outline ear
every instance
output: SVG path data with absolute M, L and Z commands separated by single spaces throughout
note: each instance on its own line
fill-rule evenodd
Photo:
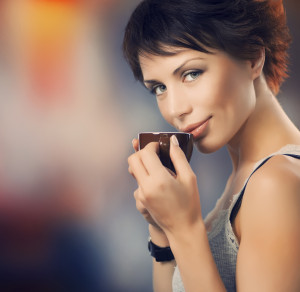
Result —
M 253 80 L 257 79 L 262 73 L 263 71 L 265 60 L 265 48 L 261 49 L 261 50 L 259 58 L 255 59 L 256 60 L 251 61 L 251 75 Z

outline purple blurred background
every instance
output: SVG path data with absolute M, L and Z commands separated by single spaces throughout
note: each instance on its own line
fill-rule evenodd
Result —
M 56 262 L 52 265 L 64 266 L 66 270 L 75 265 L 78 269 L 68 276 L 74 284 L 83 275 L 79 268 L 92 271 L 86 276 L 86 282 L 96 284 L 66 291 L 103 291 L 152 292 L 151 275 L 151 259 L 147 250 L 147 225 L 136 210 L 133 194 L 137 184 L 128 173 L 127 157 L 133 152 L 131 141 L 140 131 L 163 131 L 174 130 L 161 118 L 154 98 L 139 84 L 134 80 L 131 72 L 122 55 L 121 48 L 125 25 L 138 0 L 2 0 L 0 7 L 0 160 L 0 208 L 4 229 L 22 225 L 16 237 L 25 240 L 32 235 L 32 229 L 45 230 L 52 234 L 63 234 L 67 238 L 56 248 L 52 246 L 45 249 L 61 252 L 59 259 L 64 258 L 65 250 L 69 250 L 69 261 Z M 231 167 L 225 148 L 213 154 L 204 155 L 194 151 L 190 164 L 197 175 L 204 217 L 211 210 L 222 191 Z M 290 50 L 290 77 L 284 84 L 278 97 L 280 102 L 296 125 L 300 128 L 300 98 L 299 94 L 300 74 L 300 59 L 297 54 L 300 50 L 299 16 L 300 4 L 299 0 L 286 0 L 285 4 L 289 26 L 294 40 Z M 28 248 L 17 257 L 16 263 L 26 270 L 28 261 L 19 259 L 35 257 L 38 253 Z M 37 246 L 42 246 L 39 234 L 35 236 Z M 0 264 L 0 280 L 6 274 Z M 15 254 L 16 247 L 10 253 Z M 30 239 L 28 245 L 32 246 Z

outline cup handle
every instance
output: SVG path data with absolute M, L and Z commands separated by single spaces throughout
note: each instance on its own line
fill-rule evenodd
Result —
M 172 169 L 173 168 L 171 164 L 170 155 L 170 138 L 166 135 L 164 135 L 162 134 L 159 139 L 159 154 L 162 164 L 167 167 Z
M 169 137 L 165 135 L 161 135 L 159 139 L 159 150 L 167 154 L 169 153 L 170 145 L 170 139 Z

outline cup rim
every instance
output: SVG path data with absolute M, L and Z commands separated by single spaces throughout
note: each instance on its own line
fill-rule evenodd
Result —
M 169 131 L 171 132 L 166 131 L 160 132 L 159 131 L 153 132 L 147 131 L 149 132 L 139 132 L 139 136 L 141 134 L 152 134 L 156 135 L 161 134 L 183 134 L 192 135 L 191 133 L 183 132 L 173 132 Z

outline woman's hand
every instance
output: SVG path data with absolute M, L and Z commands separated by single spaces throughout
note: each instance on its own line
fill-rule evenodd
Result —
M 152 217 L 151 215 L 146 208 L 142 202 L 141 203 L 140 197 L 144 196 L 141 193 L 140 195 L 141 190 L 139 186 L 134 193 L 134 197 L 136 201 L 136 206 L 137 210 L 141 213 L 146 221 L 155 228 L 159 230 L 159 231 L 163 231 L 162 230 Z
M 139 186 L 134 193 L 134 197 L 136 201 L 136 206 L 137 210 L 141 213 L 146 221 L 150 224 L 149 229 L 149 231 L 152 238 L 154 233 L 155 235 L 154 234 L 155 239 L 160 237 L 162 239 L 156 239 L 156 244 L 158 240 L 164 242 L 164 245 L 168 246 L 168 242 L 166 237 L 163 231 L 159 226 L 153 219 L 148 211 L 140 200 L 140 199 L 143 195 L 140 194 L 141 190 Z M 133 139 L 132 144 L 135 151 L 136 153 L 138 150 L 138 139 Z M 134 176 L 130 169 L 130 166 L 129 168 L 129 172 Z
M 151 218 L 152 222 L 160 227 L 166 234 L 184 231 L 200 220 L 202 220 L 200 202 L 197 185 L 197 179 L 188 162 L 183 152 L 178 145 L 178 142 L 175 136 L 173 136 L 170 145 L 170 156 L 175 168 L 177 175 L 172 175 L 161 163 L 158 156 L 158 143 L 149 143 L 146 147 L 132 155 L 128 158 L 129 167 L 129 171 L 137 180 L 139 188 L 135 195 L 137 202 L 139 202 L 139 208 L 143 207 L 148 212 L 147 219 Z

